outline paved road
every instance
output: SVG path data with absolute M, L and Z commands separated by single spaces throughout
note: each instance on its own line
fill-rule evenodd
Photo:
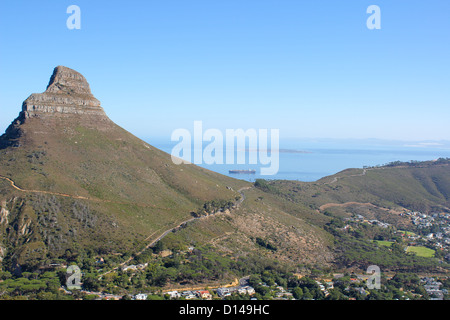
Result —
M 253 188 L 253 186 L 248 186 L 250 187 L 244 187 L 240 189 L 237 191 L 241 196 L 241 197 L 236 204 L 238 206 L 246 199 L 245 194 L 244 195 L 243 191 L 246 190 Z

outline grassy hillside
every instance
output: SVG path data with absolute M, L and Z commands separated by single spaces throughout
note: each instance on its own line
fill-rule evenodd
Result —
M 408 224 L 398 214 L 407 210 L 417 210 L 425 212 L 448 211 L 450 175 L 448 162 L 425 163 L 419 166 L 395 166 L 361 169 L 349 169 L 315 182 L 281 181 L 257 181 L 254 188 L 247 182 L 230 178 L 193 165 L 174 165 L 169 155 L 146 143 L 109 121 L 100 124 L 81 117 L 54 117 L 46 119 L 32 118 L 18 125 L 20 134 L 2 136 L 3 141 L 15 141 L 16 147 L 4 143 L 0 153 L 0 205 L 2 211 L 0 229 L 2 235 L 1 254 L 5 267 L 12 270 L 20 266 L 31 269 L 57 261 L 73 261 L 82 255 L 97 256 L 118 256 L 118 263 L 139 252 L 165 231 L 178 226 L 181 222 L 191 220 L 193 212 L 199 213 L 204 203 L 217 200 L 234 201 L 242 195 L 237 190 L 244 188 L 245 200 L 236 208 L 193 220 L 164 238 L 163 243 L 166 247 L 208 246 L 231 259 L 256 256 L 296 266 L 325 266 L 336 261 L 342 265 L 358 259 L 378 261 L 380 252 L 373 242 L 354 242 L 353 238 L 336 234 L 329 225 L 335 217 L 349 217 L 360 214 L 369 219 L 379 219 L 407 230 Z M 364 229 L 368 240 L 376 234 Z
M 0 179 L 0 199 L 5 217 L 0 225 L 4 237 L 3 252 L 10 252 L 9 260 L 19 264 L 25 261 L 27 248 L 49 258 L 64 255 L 66 250 L 76 251 L 79 247 L 123 253 L 145 245 L 145 240 L 155 232 L 169 228 L 191 217 L 190 213 L 207 201 L 222 199 L 229 200 L 239 195 L 235 190 L 249 184 L 243 181 L 235 180 L 192 165 L 174 165 L 169 155 L 151 146 L 109 121 L 98 123 L 79 117 L 62 118 L 56 116 L 50 119 L 32 118 L 19 125 L 20 135 L 12 137 L 4 135 L 3 140 L 14 140 L 19 147 L 3 147 L 0 151 L 0 175 L 11 180 Z M 22 232 L 22 225 L 27 225 L 29 232 Z
M 0 205 L 5 217 L 0 224 L 2 255 L 5 267 L 12 270 L 20 266 L 31 269 L 57 261 L 73 261 L 86 254 L 93 256 L 115 255 L 123 261 L 140 251 L 165 231 L 177 226 L 182 222 L 192 219 L 192 212 L 198 212 L 205 202 L 234 201 L 241 196 L 236 190 L 251 187 L 250 183 L 221 175 L 191 164 L 174 165 L 169 155 L 137 138 L 108 120 L 97 121 L 81 116 L 68 118 L 55 116 L 44 119 L 30 118 L 16 126 L 16 135 L 3 135 L 3 147 L 0 151 Z M 329 247 L 332 242 L 328 234 L 319 226 L 328 220 L 324 215 L 317 215 L 309 207 L 291 202 L 258 189 L 245 190 L 246 199 L 237 209 L 193 221 L 176 233 L 168 236 L 164 241 L 175 241 L 188 245 L 212 245 L 219 252 L 233 256 L 267 255 L 268 258 L 292 264 L 327 264 L 333 259 Z M 276 250 L 267 250 L 260 241 L 276 246 Z M 19 147 L 10 146 L 12 141 Z
M 448 159 L 441 159 L 437 161 L 401 164 L 362 169 L 348 169 L 315 182 L 281 181 L 271 181 L 259 180 L 254 184 L 258 189 L 285 201 L 283 206 L 294 215 L 295 209 L 303 208 L 307 212 L 302 215 L 305 220 L 323 227 L 334 239 L 335 266 L 345 268 L 362 267 L 374 264 L 389 270 L 436 270 L 440 268 L 436 259 L 431 259 L 432 255 L 426 254 L 419 250 L 417 255 L 412 255 L 418 247 L 411 247 L 407 238 L 403 239 L 395 230 L 417 230 L 404 212 L 419 211 L 425 214 L 450 212 L 449 192 L 450 180 L 450 164 Z M 383 226 L 370 223 L 371 220 L 387 223 Z M 419 229 L 426 234 L 432 228 Z M 439 254 L 443 257 L 447 251 L 443 251 Z
M 354 202 L 356 204 L 371 204 L 382 208 L 415 210 L 424 212 L 443 211 L 448 211 L 450 206 L 450 165 L 447 161 L 424 163 L 420 166 L 410 166 L 380 167 L 364 169 L 348 169 L 331 176 L 326 177 L 314 182 L 280 181 L 274 181 L 262 186 L 274 194 L 278 194 L 292 202 L 304 204 L 315 210 L 326 208 L 327 204 L 342 204 Z
M 164 240 L 169 246 L 173 242 L 179 242 L 195 246 L 209 244 L 225 254 L 232 256 L 249 256 L 254 255 L 292 265 L 305 265 L 325 267 L 331 263 L 334 257 L 331 249 L 333 242 L 332 237 L 322 228 L 309 219 L 311 212 L 300 207 L 289 209 L 289 204 L 284 200 L 254 188 L 245 191 L 246 199 L 238 209 L 208 217 L 207 219 L 194 221 L 185 228 L 173 234 Z

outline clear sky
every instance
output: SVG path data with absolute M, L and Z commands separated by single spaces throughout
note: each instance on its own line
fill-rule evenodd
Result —
M 0 5 L 0 131 L 3 132 L 20 111 L 22 102 L 32 93 L 44 91 L 55 66 L 62 65 L 77 70 L 87 78 L 92 90 L 112 120 L 141 138 L 168 137 L 175 128 L 192 129 L 194 120 L 202 120 L 204 128 L 233 129 L 263 128 L 280 130 L 281 137 L 375 138 L 409 140 L 450 140 L 450 0 L 413 1 L 351 0 L 344 1 L 329 0 L 231 0 L 69 1 L 2 1 Z M 74 4 L 81 8 L 81 30 L 71 30 L 66 27 L 67 7 Z M 375 4 L 381 9 L 381 30 L 369 30 L 366 25 L 368 6 Z

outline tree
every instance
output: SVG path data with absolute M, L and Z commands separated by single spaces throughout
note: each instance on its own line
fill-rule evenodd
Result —
M 312 295 L 307 287 L 306 286 L 303 290 L 303 294 L 302 299 L 305 300 L 312 300 L 314 298 L 313 295 Z
M 165 248 L 163 243 L 161 242 L 163 241 L 158 241 L 153 248 L 154 253 L 158 253 L 164 250 Z
M 7 271 L 2 271 L 4 272 L 0 272 L 0 279 L 2 280 L 6 280 L 11 278 L 12 276 L 12 274 L 11 273 Z
M 260 276 L 256 274 L 254 274 L 250 276 L 248 281 L 250 285 L 254 287 L 260 284 L 261 282 L 262 284 L 262 280 Z
M 295 287 L 292 291 L 293 295 L 295 299 L 300 300 L 303 298 L 303 294 L 304 294 L 302 289 L 299 287 Z
M 261 296 L 265 296 L 269 294 L 270 292 L 270 288 L 266 286 L 261 285 L 257 285 L 255 288 L 255 292 L 259 293 Z
M 83 278 L 83 287 L 85 290 L 92 291 L 98 291 L 100 287 L 100 284 L 97 278 L 94 274 L 85 274 Z
M 348 297 L 343 294 L 339 289 L 335 288 L 328 290 L 329 294 L 326 298 L 326 300 L 348 300 Z

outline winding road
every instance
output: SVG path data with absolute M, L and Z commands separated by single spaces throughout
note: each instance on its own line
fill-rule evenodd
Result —
M 152 246 L 161 240 L 171 232 L 175 231 L 182 227 L 186 224 L 192 221 L 209 217 L 211 215 L 206 215 L 208 216 L 193 217 L 189 219 L 182 222 L 176 226 L 167 230 L 164 231 L 160 236 L 155 239 L 154 239 L 148 244 L 144 250 Z M 237 191 L 241 196 L 241 198 L 235 204 L 237 208 L 240 204 L 242 204 L 245 199 L 245 194 L 242 192 L 253 187 L 245 187 L 243 188 L 242 188 Z M 150 236 L 145 240 L 147 240 L 152 236 Z
M 168 229 L 162 232 L 158 237 L 154 238 L 140 251 L 135 254 L 131 257 L 126 260 L 113 269 L 100 275 L 100 279 L 104 275 L 108 274 L 126 265 L 133 259 L 141 254 L 147 249 L 155 245 L 159 241 L 169 234 L 179 229 L 186 224 L 190 222 L 195 220 L 204 219 L 209 217 L 212 215 L 206 215 L 208 216 L 193 217 L 180 223 L 176 226 Z M 235 203 L 236 207 L 239 207 L 243 202 L 246 199 L 243 191 L 253 188 L 254 186 L 244 187 L 236 191 L 241 195 L 240 199 Z M 157 231 L 145 239 L 146 241 L 150 239 Z
M 332 181 L 324 183 L 325 184 L 331 184 L 337 182 L 339 179 L 349 177 L 362 176 L 366 175 L 366 173 L 368 169 L 364 168 L 362 173 L 358 174 L 351 175 L 339 177 L 334 177 Z

